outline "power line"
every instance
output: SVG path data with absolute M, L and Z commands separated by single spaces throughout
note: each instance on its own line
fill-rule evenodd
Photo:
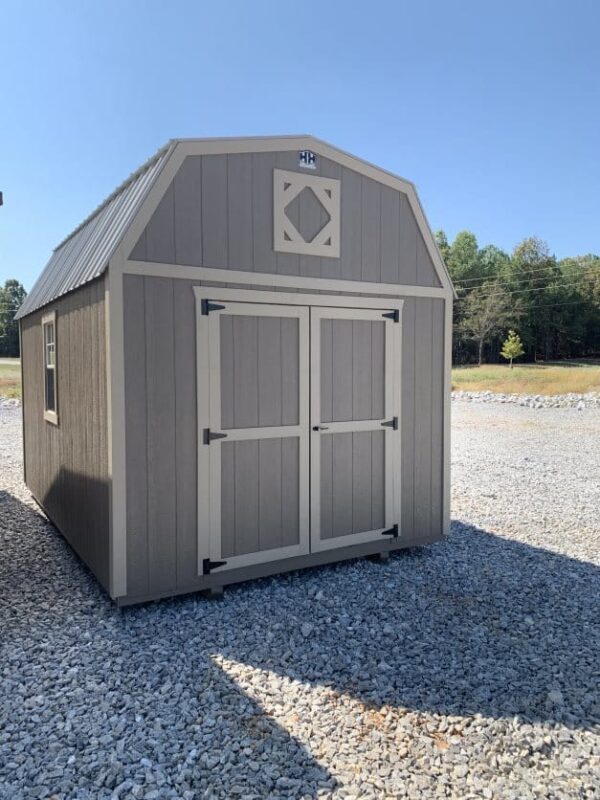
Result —
M 480 285 L 487 283 L 495 283 L 494 278 L 473 278 L 462 281 L 453 281 L 454 286 L 460 289 L 462 288 L 471 289 L 476 288 Z M 545 267 L 534 270 L 521 272 L 513 276 L 513 279 L 517 281 L 535 273 L 555 271 L 557 267 Z M 591 264 L 581 268 L 579 277 L 587 277 L 594 269 L 600 269 L 600 262 L 597 264 Z M 508 284 L 511 279 L 499 276 L 495 282 L 502 281 Z M 465 284 L 476 282 L 472 287 Z M 563 272 L 556 277 L 565 277 Z
M 481 299 L 488 299 L 492 297 L 501 297 L 509 295 L 521 294 L 535 292 L 545 292 L 553 290 L 557 290 L 578 287 L 581 285 L 577 283 L 569 284 L 557 284 L 541 287 L 524 289 L 520 289 L 508 291 L 495 291 L 485 292 L 481 295 Z M 459 302 L 468 299 L 468 295 L 458 298 Z M 490 288 L 494 289 L 498 287 L 498 283 L 494 286 Z

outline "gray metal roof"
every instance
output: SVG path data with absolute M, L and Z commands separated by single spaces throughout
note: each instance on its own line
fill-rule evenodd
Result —
M 18 320 L 65 294 L 89 282 L 103 274 L 111 257 L 169 156 L 174 143 L 170 142 L 155 154 L 108 197 L 86 220 L 58 245 L 32 289 L 25 299 L 15 317 Z

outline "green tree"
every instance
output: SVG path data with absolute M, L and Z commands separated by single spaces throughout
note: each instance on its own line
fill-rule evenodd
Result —
M 14 319 L 15 314 L 25 298 L 26 294 L 25 290 L 21 283 L 15 279 L 10 279 L 5 282 L 4 287 L 0 287 L 0 355 L 11 357 L 19 357 L 19 335 L 18 324 Z
M 499 283 L 486 282 L 471 291 L 461 304 L 461 331 L 477 345 L 477 356 L 479 366 L 483 361 L 483 353 L 484 345 L 490 341 L 506 324 L 510 316 L 517 313 L 511 302 L 510 296 L 506 294 Z
M 476 237 L 471 231 L 460 231 L 451 246 L 446 262 L 451 278 L 458 283 L 481 277 L 479 269 L 480 265 L 479 250 Z
M 437 230 L 434 235 L 438 248 L 446 265 L 448 264 L 448 260 L 450 253 L 450 246 L 446 235 L 443 230 Z
M 502 357 L 510 361 L 510 368 L 513 369 L 513 359 L 517 358 L 523 355 L 525 351 L 521 340 L 518 334 L 513 330 L 509 330 L 507 339 L 504 341 L 501 352 Z

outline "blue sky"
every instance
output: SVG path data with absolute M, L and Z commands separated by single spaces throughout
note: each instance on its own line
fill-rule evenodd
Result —
M 145 0 L 49 0 L 35 2 L 3 0 L 0 18 L 0 185 L 5 201 L 0 210 L 0 281 L 17 276 L 29 289 L 49 256 L 51 249 L 133 170 L 170 137 L 309 132 L 416 182 L 432 228 L 443 227 L 451 238 L 463 228 L 474 230 L 481 244 L 494 243 L 508 250 L 528 234 L 544 238 L 558 257 L 600 251 L 600 70 L 597 39 L 600 23 L 600 3 L 590 1 L 406 2 L 297 2 L 197 2 Z

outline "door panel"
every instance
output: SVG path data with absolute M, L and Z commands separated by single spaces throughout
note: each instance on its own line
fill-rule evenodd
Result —
M 242 303 L 218 303 L 207 313 L 198 315 L 199 471 L 199 568 L 206 572 L 206 556 L 213 562 L 227 562 L 209 569 L 220 571 L 309 552 L 309 313 L 306 307 Z
M 384 373 L 385 357 L 384 336 L 385 322 L 381 321 L 323 318 L 321 322 L 320 338 L 321 342 L 321 422 L 381 419 L 384 415 Z
M 293 546 L 300 544 L 299 529 L 299 456 L 298 439 L 294 437 L 234 441 L 221 443 L 221 553 L 223 558 L 267 551 L 276 548 Z
M 321 438 L 321 473 L 320 496 L 321 513 L 320 526 L 322 540 L 353 533 L 359 533 L 383 528 L 385 524 L 385 497 L 384 486 L 385 474 L 384 441 L 385 435 L 383 430 L 351 433 L 323 434 Z M 351 463 L 351 470 L 345 467 Z
M 389 425 L 395 416 L 399 418 L 399 393 L 400 323 L 383 316 L 384 312 L 358 309 L 311 308 L 311 551 L 377 540 L 399 522 L 399 476 L 400 432 Z
M 220 314 L 220 349 L 222 429 L 292 425 L 299 424 L 299 397 L 298 393 L 299 357 L 299 319 L 293 318 L 224 314 Z

